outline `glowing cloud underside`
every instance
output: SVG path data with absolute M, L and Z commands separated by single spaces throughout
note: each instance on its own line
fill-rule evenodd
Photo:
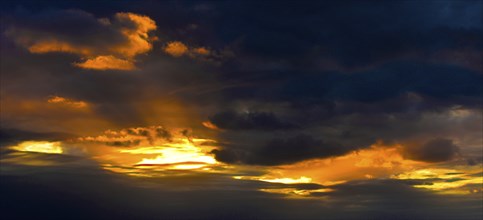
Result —
M 208 155 L 203 152 L 201 148 L 194 146 L 194 144 L 186 140 L 183 140 L 183 143 L 168 143 L 161 146 L 157 146 L 145 148 L 140 148 L 129 150 L 122 150 L 121 152 L 125 153 L 144 154 L 160 154 L 153 158 L 144 158 L 135 165 L 141 166 L 160 165 L 167 166 L 168 169 L 196 169 L 204 167 L 208 165 L 212 165 L 217 163 L 217 162 L 212 155 Z
M 163 175 L 163 171 L 170 170 L 193 170 L 207 172 L 216 172 L 212 170 L 215 166 L 220 167 L 224 165 L 216 161 L 213 154 L 209 153 L 217 147 L 210 145 L 216 142 L 210 139 L 205 139 L 192 137 L 186 134 L 186 130 L 180 129 L 167 130 L 161 126 L 152 126 L 148 127 L 127 128 L 118 131 L 110 130 L 105 131 L 102 135 L 91 137 L 81 137 L 78 141 L 93 144 L 89 149 L 94 158 L 100 162 L 105 169 L 115 172 L 138 176 L 152 176 Z
M 423 183 L 413 187 L 433 190 L 445 194 L 467 194 L 471 193 L 480 192 L 483 190 L 483 177 L 481 174 L 481 168 L 473 169 L 469 169 L 466 167 L 455 167 L 458 169 L 432 168 L 421 169 L 409 171 L 391 176 L 391 178 L 405 180 L 418 180 L 423 181 Z M 428 184 L 424 184 L 424 179 L 425 180 L 432 181 Z M 475 185 L 466 189 L 465 186 L 471 186 L 469 185 Z M 481 175 L 475 175 L 479 173 Z
M 110 69 L 123 70 L 132 70 L 136 68 L 133 62 L 132 62 L 128 60 L 120 59 L 113 56 L 97 56 L 99 57 L 92 58 L 80 63 L 74 63 L 74 65 L 83 68 L 87 69 L 106 70 Z
M 62 154 L 63 150 L 60 142 L 37 141 L 36 141 L 26 141 L 14 146 L 10 148 L 16 150 L 20 151 L 33 152 L 41 153 L 58 154 Z
M 89 105 L 86 102 L 82 101 L 78 101 L 70 99 L 64 97 L 56 96 L 51 96 L 47 101 L 48 103 L 55 104 L 60 104 L 72 107 L 72 108 L 76 108 L 81 109 L 81 108 L 85 108 Z

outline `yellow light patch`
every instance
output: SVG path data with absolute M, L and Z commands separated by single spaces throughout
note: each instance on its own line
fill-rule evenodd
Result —
M 10 148 L 16 150 L 20 151 L 33 152 L 41 153 L 58 154 L 62 154 L 63 150 L 60 142 L 37 141 L 36 141 L 26 141 L 14 146 Z
M 159 155 L 154 158 L 144 158 L 135 165 L 162 165 L 166 166 L 166 169 L 181 169 L 185 170 L 196 169 L 202 168 L 206 166 L 216 164 L 217 162 L 212 155 L 208 155 L 200 149 L 187 141 L 183 144 L 166 144 L 169 146 L 152 147 L 146 148 L 142 148 L 130 150 L 125 150 L 121 152 L 125 152 L 143 154 L 150 154 L 155 153 Z

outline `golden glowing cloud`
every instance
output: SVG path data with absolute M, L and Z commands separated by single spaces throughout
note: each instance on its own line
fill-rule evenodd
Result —
M 154 158 L 144 158 L 136 165 L 165 165 L 174 164 L 189 163 L 196 164 L 194 163 L 205 164 L 216 164 L 217 162 L 212 155 L 208 155 L 199 148 L 189 141 L 185 139 L 181 140 L 182 143 L 167 143 L 162 146 L 158 146 L 152 147 L 148 149 L 144 148 L 139 148 L 131 150 L 122 150 L 119 152 L 124 153 L 153 154 L 151 153 L 155 152 L 159 155 Z
M 111 55 L 107 56 L 98 56 L 94 58 L 90 59 L 87 60 L 81 63 L 74 63 L 74 65 L 83 68 L 87 69 L 104 70 L 114 69 L 117 70 L 132 70 L 136 69 L 134 63 L 128 60 L 120 59 L 115 57 Z
M 11 147 L 11 150 L 12 149 L 20 151 L 32 152 L 41 153 L 58 154 L 62 154 L 63 150 L 60 142 L 37 141 L 36 141 L 24 141 L 26 142 L 22 142 L 19 144 Z
M 133 23 L 135 27 L 134 29 L 130 28 L 126 28 L 122 29 L 122 33 L 129 39 L 128 43 L 115 48 L 115 51 L 126 57 L 131 58 L 139 54 L 145 53 L 151 50 L 152 48 L 151 40 L 148 35 L 149 32 L 157 29 L 155 22 L 147 16 L 140 15 L 132 13 L 116 13 L 115 18 L 120 21 Z
M 75 108 L 85 108 L 88 106 L 86 102 L 82 101 L 77 101 L 63 97 L 57 96 L 52 96 L 46 101 L 49 103 L 56 104 L 60 104 L 69 106 Z
M 87 142 L 96 143 L 95 147 L 91 147 L 91 153 L 106 169 L 131 175 L 133 170 L 147 176 L 153 175 L 157 172 L 161 172 L 165 170 L 193 170 L 207 172 L 212 172 L 210 167 L 222 165 L 217 162 L 211 152 L 215 147 L 206 145 L 214 140 L 191 137 L 181 130 L 174 129 L 169 131 L 160 126 L 152 126 L 150 127 L 143 127 L 123 129 L 118 131 L 108 130 L 102 135 L 94 137 L 85 137 L 79 138 L 80 141 Z
M 207 128 L 215 130 L 220 130 L 216 125 L 209 121 L 206 121 L 202 122 L 202 125 Z
M 174 57 L 180 57 L 185 55 L 191 58 L 196 59 L 203 61 L 213 62 L 214 61 L 223 57 L 223 56 L 220 52 L 216 51 L 211 51 L 205 47 L 191 47 L 182 42 L 178 41 L 171 41 L 173 42 L 169 42 L 164 46 L 163 51 L 168 54 Z
M 32 53 L 39 53 L 60 52 L 77 54 L 86 55 L 90 55 L 92 52 L 90 48 L 81 47 L 73 45 L 69 43 L 56 40 L 44 40 L 46 41 L 41 40 L 28 47 L 28 50 Z
M 324 185 L 331 185 L 340 183 L 346 181 L 361 179 L 386 178 L 396 173 L 412 169 L 426 164 L 424 163 L 404 159 L 400 152 L 401 146 L 385 146 L 375 145 L 370 148 L 356 151 L 346 155 L 327 159 L 316 159 L 304 161 L 295 164 L 272 167 L 267 174 L 262 176 L 248 177 L 242 177 L 245 179 L 250 179 L 264 181 L 271 181 L 283 183 L 302 183 L 308 181 Z
M 188 47 L 183 43 L 179 41 L 168 42 L 167 44 L 164 48 L 164 52 L 174 57 L 180 57 L 187 53 L 188 53 Z

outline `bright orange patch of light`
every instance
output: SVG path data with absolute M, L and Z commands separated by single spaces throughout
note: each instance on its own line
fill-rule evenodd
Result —
M 33 152 L 41 153 L 58 154 L 62 154 L 63 150 L 60 142 L 37 141 L 36 141 L 26 141 L 14 146 L 10 148 L 16 150 L 20 151 Z

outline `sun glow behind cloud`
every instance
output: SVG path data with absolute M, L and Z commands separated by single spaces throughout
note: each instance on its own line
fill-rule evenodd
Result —
M 194 137 L 190 136 L 186 130 L 167 130 L 160 126 L 130 128 L 117 131 L 109 130 L 98 136 L 92 137 L 83 137 L 78 140 L 90 146 L 88 148 L 95 159 L 101 163 L 105 169 L 115 172 L 138 176 L 152 176 L 163 175 L 163 171 L 176 170 L 189 170 L 203 172 L 211 172 L 213 167 L 222 167 L 224 165 L 216 161 L 214 157 L 210 152 L 217 147 L 212 146 L 215 142 L 214 140 Z
M 151 166 L 153 165 L 168 166 L 168 169 L 196 169 L 204 167 L 208 165 L 216 164 L 217 162 L 212 155 L 209 155 L 200 148 L 195 146 L 194 143 L 196 139 L 191 142 L 183 138 L 182 143 L 167 143 L 162 146 L 144 147 L 126 150 L 121 150 L 120 153 L 143 154 L 159 154 L 154 158 L 144 158 L 135 165 L 140 166 Z M 198 139 L 204 141 L 206 139 Z
M 63 150 L 61 146 L 61 142 L 57 142 L 39 141 L 24 141 L 26 142 L 22 142 L 17 145 L 11 147 L 11 149 L 17 150 L 19 151 L 34 152 L 39 153 L 58 154 L 62 154 Z

